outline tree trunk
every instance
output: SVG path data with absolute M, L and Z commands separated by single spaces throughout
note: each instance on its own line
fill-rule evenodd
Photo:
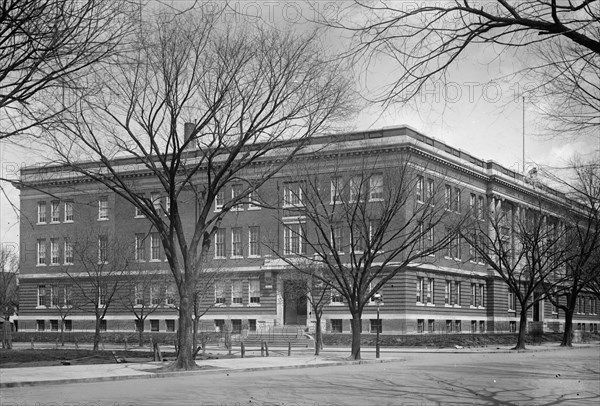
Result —
M 316 324 L 315 337 L 315 355 L 319 355 L 322 344 L 322 340 L 321 321 L 321 315 L 317 313 L 315 315 Z
M 361 323 L 361 314 L 357 313 L 353 313 L 351 323 L 352 333 L 351 354 L 350 358 L 354 360 L 361 360 L 361 332 L 362 328 Z
M 520 314 L 520 319 L 518 337 L 516 346 L 512 349 L 517 350 L 526 349 L 525 343 L 527 328 L 527 315 L 528 309 L 522 306 Z
M 179 316 L 178 345 L 178 350 L 177 359 L 169 368 L 175 370 L 188 370 L 197 369 L 193 354 L 193 322 L 192 318 L 193 310 L 193 305 L 188 296 L 181 295 L 180 299 Z
M 96 316 L 95 327 L 95 331 L 93 343 L 93 351 L 98 351 L 99 347 L 100 337 L 100 326 L 101 318 L 97 317 Z
M 198 343 L 198 317 L 194 317 L 193 322 L 193 337 L 192 341 L 193 343 L 192 347 L 193 349 L 193 353 L 196 354 L 197 353 Z
M 139 326 L 138 331 L 138 345 L 139 347 L 143 347 L 144 345 L 144 320 L 140 319 L 138 319 Z
M 565 312 L 565 321 L 564 332 L 562 340 L 560 346 L 572 347 L 573 324 L 572 320 L 573 320 L 574 307 L 570 306 L 567 306 L 567 310 Z
M 61 325 L 60 336 L 61 346 L 65 347 L 64 346 L 64 327 L 65 321 L 63 317 L 61 320 Z

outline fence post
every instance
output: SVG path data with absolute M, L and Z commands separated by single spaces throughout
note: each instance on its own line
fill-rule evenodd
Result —
M 261 357 L 264 357 L 264 341 L 261 341 Z M 32 342 L 32 347 L 33 345 L 33 340 Z
M 244 358 L 245 354 L 245 346 L 243 340 L 241 343 L 241 358 Z
M 162 356 L 159 345 L 157 342 L 153 344 L 153 349 L 154 361 L 161 361 L 162 363 Z
M 269 353 L 268 344 L 269 343 L 265 342 L 265 351 L 266 357 L 269 357 Z
M 288 342 L 288 356 L 291 356 L 291 342 Z

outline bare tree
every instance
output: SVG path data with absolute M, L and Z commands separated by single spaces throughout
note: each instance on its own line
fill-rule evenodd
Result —
M 393 162 L 383 160 L 379 166 L 376 160 L 366 160 L 350 168 L 343 168 L 330 161 L 318 166 L 313 159 L 305 170 L 299 170 L 297 186 L 290 185 L 285 192 L 283 225 L 284 231 L 283 250 L 278 254 L 289 266 L 301 273 L 306 271 L 305 262 L 312 261 L 315 267 L 327 269 L 325 274 L 312 273 L 313 277 L 331 285 L 342 296 L 351 315 L 352 338 L 351 359 L 360 359 L 361 322 L 363 310 L 370 300 L 391 278 L 418 262 L 431 262 L 430 256 L 445 246 L 453 239 L 460 222 L 444 207 L 444 189 L 439 187 L 424 188 L 421 182 L 420 193 L 417 197 L 420 170 L 408 151 L 394 156 Z M 289 223 L 288 216 L 297 216 L 306 222 Z
M 61 345 L 64 346 L 65 338 L 64 332 L 65 332 L 67 318 L 75 311 L 81 307 L 74 301 L 73 288 L 70 281 L 67 283 L 49 286 L 52 294 L 48 295 L 51 299 L 51 306 L 54 311 L 56 311 L 60 319 L 60 337 Z
M 82 1 L 56 0 L 5 0 L 0 3 L 0 139 L 6 138 L 29 131 L 39 124 L 55 118 L 64 109 L 74 107 L 68 103 L 57 110 L 46 110 L 39 101 L 49 93 L 66 93 L 83 90 L 83 84 L 79 82 L 94 65 L 110 57 L 124 41 L 135 25 L 134 17 L 139 11 L 140 3 L 131 1 L 88 0 Z
M 18 286 L 17 281 L 18 269 L 18 260 L 15 254 L 2 246 L 0 250 L 0 307 L 1 315 L 3 319 L 2 348 L 12 349 L 12 329 L 10 321 L 10 317 L 14 315 L 18 307 Z
M 509 291 L 509 309 L 517 312 L 516 301 L 519 305 L 519 331 L 515 349 L 524 349 L 527 330 L 527 318 L 529 309 L 536 305 L 545 297 L 544 288 L 546 284 L 556 283 L 556 277 L 564 268 L 567 255 L 565 248 L 566 229 L 561 223 L 562 219 L 550 217 L 541 200 L 535 205 L 527 207 L 511 207 L 508 203 L 493 199 L 489 209 L 484 213 L 482 218 L 473 218 L 469 225 L 462 228 L 461 233 L 465 240 L 483 260 L 507 284 Z
M 573 180 L 563 177 L 552 176 L 553 180 L 559 182 L 567 191 L 567 195 L 572 201 L 571 206 L 564 211 L 565 242 L 566 258 L 564 271 L 551 283 L 545 284 L 549 300 L 559 309 L 564 311 L 565 317 L 565 325 L 561 346 L 571 346 L 573 331 L 573 315 L 576 309 L 579 295 L 597 283 L 600 258 L 598 254 L 600 250 L 600 167 L 598 163 L 575 162 L 573 168 L 575 175 Z
M 136 52 L 116 59 L 97 79 L 95 97 L 84 99 L 80 109 L 69 117 L 48 127 L 48 141 L 57 153 L 54 160 L 105 186 L 141 211 L 159 234 L 179 295 L 179 353 L 172 369 L 192 369 L 197 367 L 193 358 L 193 312 L 194 290 L 203 277 L 214 234 L 226 213 L 272 176 L 316 133 L 331 130 L 331 123 L 346 117 L 354 110 L 351 82 L 345 78 L 343 66 L 324 58 L 316 31 L 301 35 L 262 27 L 234 27 L 220 23 L 218 14 L 203 14 L 192 12 L 174 14 L 161 9 L 162 14 L 144 23 L 135 42 Z M 151 174 L 162 194 L 160 206 L 151 201 L 126 174 L 131 168 Z M 234 181 L 243 185 L 238 194 L 215 212 L 215 199 L 225 187 Z M 82 160 L 90 160 L 98 164 L 81 164 Z M 127 155 L 134 160 L 115 158 Z M 188 221 L 193 212 L 193 222 Z
M 596 57 L 600 52 L 600 42 L 598 35 L 599 8 L 596 0 L 559 1 L 531 0 L 512 2 L 503 0 L 479 2 L 460 0 L 436 2 L 388 1 L 353 0 L 332 18 L 330 13 L 321 13 L 320 18 L 328 25 L 351 33 L 353 41 L 347 56 L 354 58 L 366 57 L 368 64 L 382 57 L 395 61 L 397 75 L 378 100 L 387 104 L 397 101 L 405 102 L 417 95 L 426 83 L 444 78 L 449 68 L 458 62 L 468 49 L 475 47 L 479 44 L 496 45 L 502 50 L 519 48 L 547 41 L 554 47 L 564 47 L 569 59 L 576 55 L 582 55 L 576 65 L 586 64 L 591 60 L 596 61 L 587 69 L 592 70 L 598 66 Z M 571 87 L 560 88 L 561 97 L 567 97 Z M 553 76 L 566 68 L 560 66 L 552 68 Z M 541 66 L 548 64 L 538 60 Z M 592 74 L 589 80 L 593 80 L 596 75 Z
M 77 267 L 68 267 L 65 272 L 73 286 L 73 295 L 79 311 L 90 312 L 95 315 L 95 330 L 93 344 L 93 351 L 98 350 L 101 337 L 101 325 L 110 307 L 118 297 L 132 267 L 132 256 L 131 247 L 121 241 L 113 234 L 101 229 L 97 229 L 92 226 L 78 236 L 73 244 L 73 257 Z

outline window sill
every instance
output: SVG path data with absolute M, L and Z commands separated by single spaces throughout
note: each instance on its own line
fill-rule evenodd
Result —
M 66 263 L 62 264 L 66 266 L 73 265 L 73 262 L 65 262 Z
M 60 224 L 60 221 L 50 221 L 49 225 L 50 224 Z
M 259 255 L 249 255 L 248 258 L 251 259 L 257 259 L 262 257 Z
M 243 307 L 243 303 L 233 303 L 229 306 L 232 307 Z
M 214 306 L 217 307 L 226 307 L 226 304 L 222 303 L 215 303 Z
M 145 215 L 136 215 L 135 214 L 134 219 L 141 219 L 146 218 Z
M 161 259 L 151 259 L 147 262 L 156 263 L 162 262 L 161 261 Z
M 242 256 L 237 255 L 233 255 L 229 258 L 232 259 L 244 259 L 244 257 Z
M 445 304 L 445 306 L 443 307 L 449 308 L 453 308 L 454 306 L 449 304 Z
M 261 303 L 250 303 L 246 306 L 251 307 L 261 307 Z
M 425 306 L 425 303 L 421 302 L 416 302 L 416 306 Z
M 462 306 L 460 305 L 455 304 L 455 305 L 452 306 L 455 308 L 462 308 Z
M 433 303 L 427 303 L 426 306 L 429 307 L 434 307 L 437 306 Z
M 214 259 L 227 259 L 227 257 L 223 256 L 214 256 Z
M 75 222 L 72 220 L 66 220 L 62 223 L 69 224 L 71 224 Z
M 37 306 L 34 308 L 37 310 L 46 309 L 49 307 L 42 305 Z
M 108 218 L 99 218 L 96 220 L 100 222 L 103 221 L 107 221 L 110 219 Z
M 248 206 L 247 210 L 250 211 L 254 211 L 261 210 L 261 207 L 253 206 Z
M 37 222 L 36 225 L 46 225 L 49 223 L 45 222 Z
M 48 265 L 44 263 L 42 264 L 36 264 L 36 267 L 45 267 Z
M 385 200 L 382 198 L 371 198 L 370 197 L 369 202 L 382 202 Z

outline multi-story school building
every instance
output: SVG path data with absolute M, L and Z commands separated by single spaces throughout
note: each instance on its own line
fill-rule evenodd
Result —
M 419 194 L 442 183 L 458 211 L 464 206 L 476 211 L 493 205 L 507 211 L 534 205 L 541 195 L 547 208 L 570 204 L 567 198 L 557 190 L 535 188 L 526 177 L 491 161 L 485 161 L 405 126 L 314 138 L 307 150 L 261 188 L 260 194 L 274 199 L 281 208 L 270 209 L 259 205 L 245 204 L 228 213 L 214 238 L 212 257 L 228 276 L 218 281 L 208 297 L 211 307 L 202 317 L 202 328 L 217 331 L 226 324 L 235 329 L 261 330 L 283 325 L 314 327 L 314 318 L 306 301 L 286 300 L 286 284 L 293 275 L 278 255 L 293 255 L 295 250 L 301 250 L 302 242 L 294 239 L 293 224 L 285 224 L 286 192 L 295 187 L 294 166 L 304 158 L 312 160 L 323 171 L 328 160 L 336 160 L 335 176 L 349 176 L 359 168 L 372 170 L 374 178 L 403 153 L 410 153 L 415 167 L 420 168 Z M 70 291 L 74 289 L 73 280 L 65 274 L 83 274 L 73 254 L 75 240 L 87 230 L 99 230 L 98 251 L 105 249 L 105 235 L 113 235 L 132 244 L 137 265 L 155 271 L 169 272 L 158 236 L 153 232 L 147 219 L 130 204 L 101 186 L 61 167 L 39 168 L 22 169 L 22 179 L 35 187 L 21 187 L 21 248 L 19 329 L 27 331 L 59 330 L 61 310 L 73 305 Z M 488 332 L 517 331 L 519 321 L 518 303 L 503 281 L 465 244 L 459 241 L 440 251 L 426 263 L 416 263 L 396 275 L 383 289 L 384 303 L 379 306 L 383 333 Z M 168 293 L 160 297 L 160 306 L 146 321 L 146 331 L 175 331 L 177 327 L 174 290 L 167 288 Z M 324 312 L 323 328 L 328 332 L 349 332 L 351 317 L 340 295 L 332 294 Z M 530 309 L 530 325 L 549 331 L 562 331 L 564 315 L 542 298 Z M 581 295 L 574 319 L 574 329 L 597 331 L 599 304 L 591 293 Z M 100 327 L 107 331 L 134 331 L 136 326 L 134 315 L 114 300 Z M 161 198 L 157 182 L 131 160 L 121 159 L 125 176 L 159 202 Z M 94 323 L 94 313 L 78 308 L 72 310 L 65 319 L 65 330 L 70 331 L 92 330 Z M 374 301 L 364 308 L 363 332 L 375 331 L 377 305 Z M 215 201 L 215 211 L 239 187 L 231 183 Z M 183 219 L 194 219 L 195 205 L 182 203 Z M 382 179 L 372 183 L 376 189 L 388 187 Z M 290 195 L 300 199 L 299 192 Z

